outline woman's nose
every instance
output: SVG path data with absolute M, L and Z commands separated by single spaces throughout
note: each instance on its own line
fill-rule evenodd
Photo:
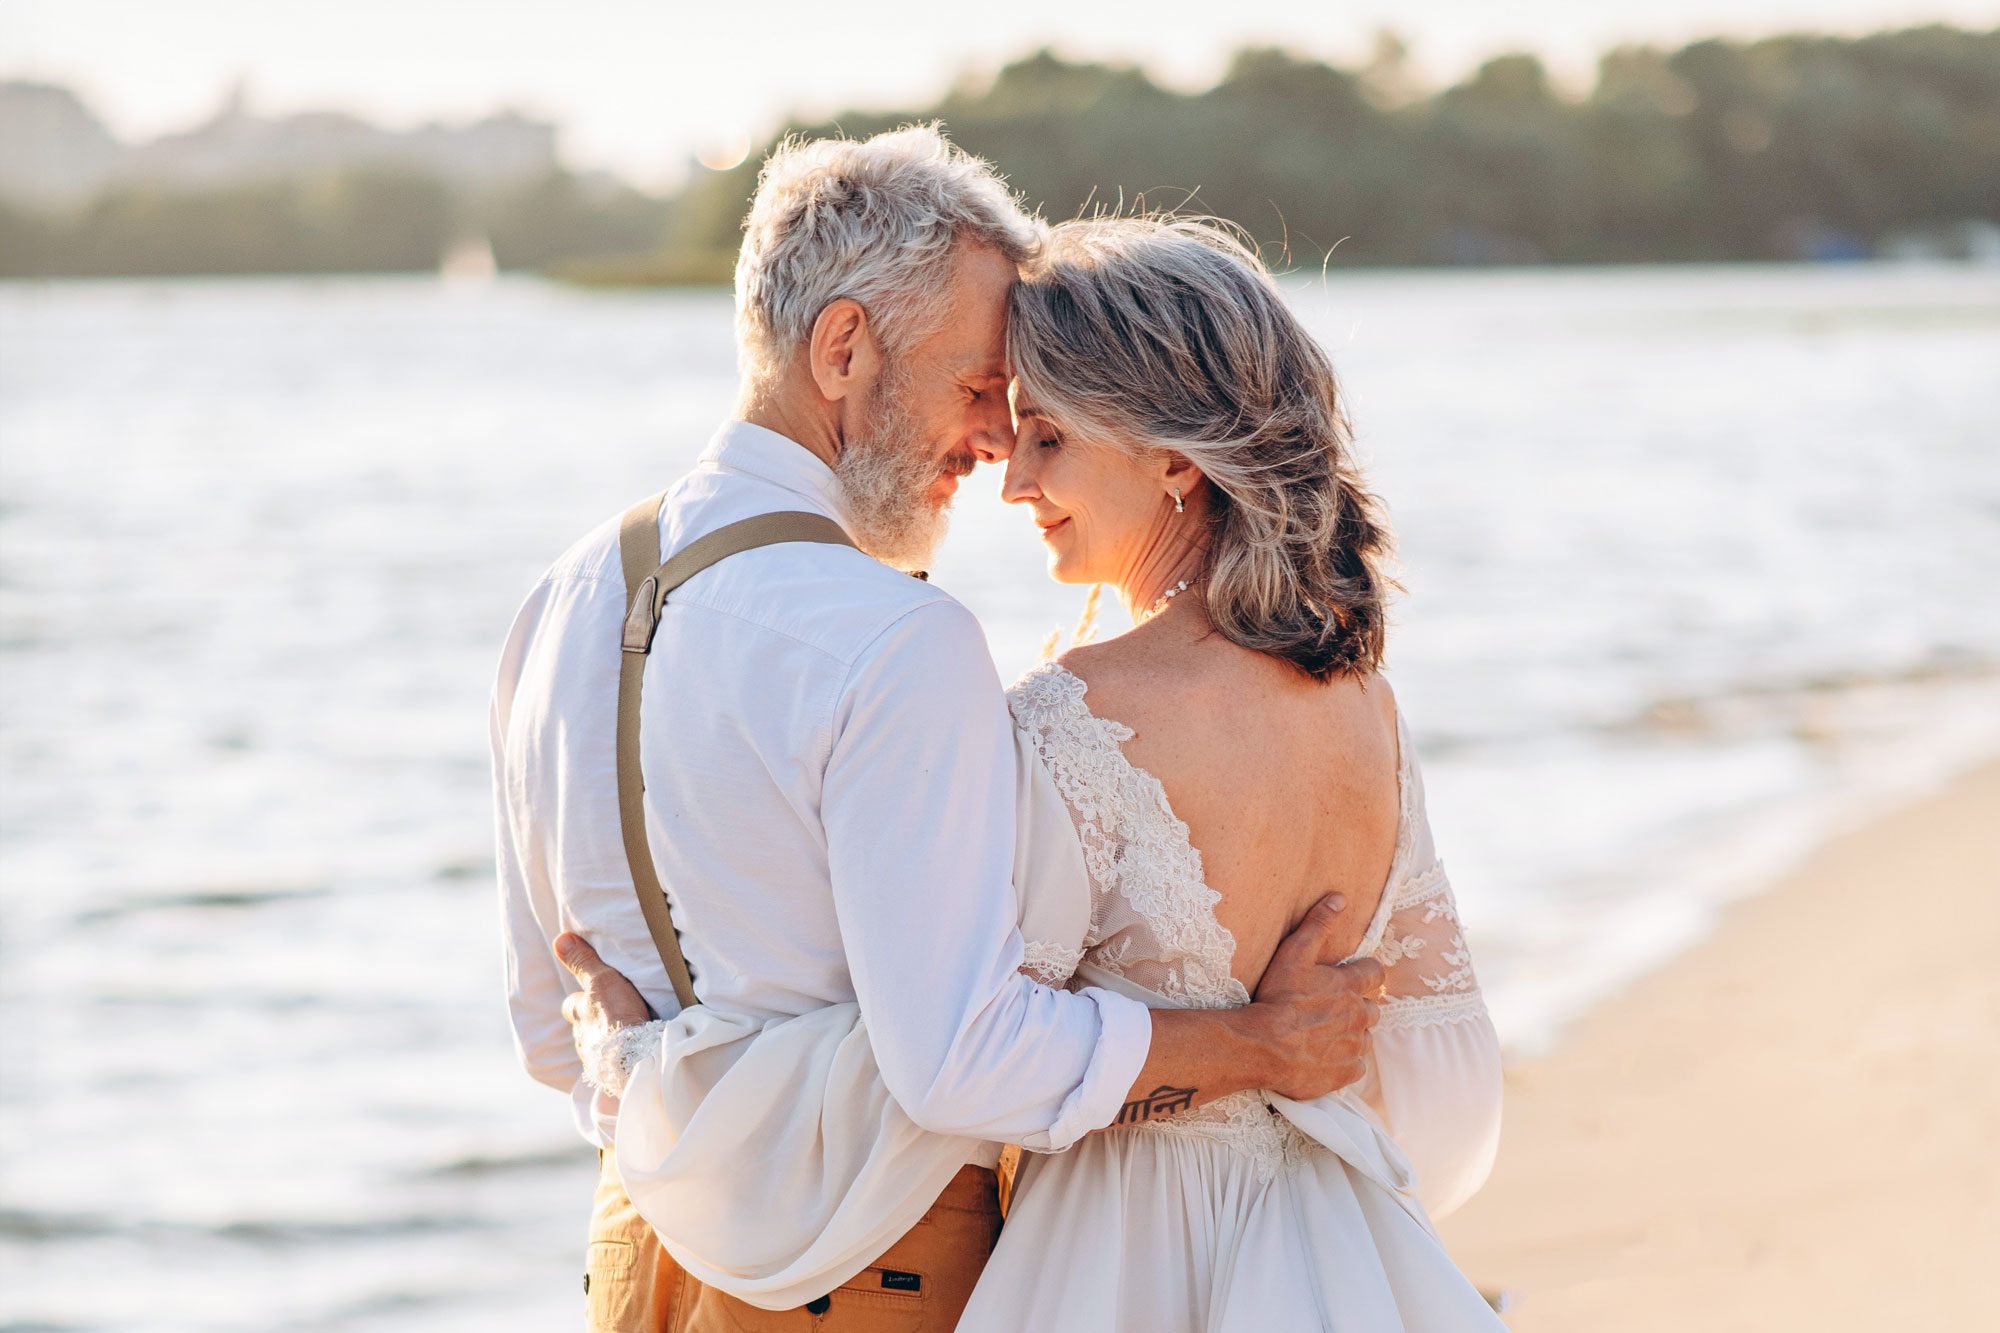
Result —
M 1006 503 L 1028 503 L 1040 498 L 1040 492 L 1033 475 L 1036 450 L 1031 443 L 1017 442 L 1008 460 L 1000 495 Z

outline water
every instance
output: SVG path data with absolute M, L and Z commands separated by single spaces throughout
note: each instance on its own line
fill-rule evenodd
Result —
M 0 1328 L 432 1330 L 579 1326 L 579 1254 L 592 1166 L 560 1100 L 515 1072 L 499 999 L 483 726 L 492 661 L 518 597 L 574 535 L 685 467 L 731 401 L 727 301 L 702 294 L 579 294 L 514 280 L 474 291 L 403 279 L 0 287 L 0 1261 Z M 1433 812 L 1503 1034 L 1530 1050 L 1605 989 L 1700 934 L 1717 910 L 1834 826 L 2000 747 L 2000 276 L 1974 269 L 1850 268 L 1337 275 L 1296 295 L 1342 370 L 1366 455 L 1399 529 L 1405 582 L 1390 662 L 1427 766 Z M 1077 616 L 1082 592 L 1049 585 L 1030 523 L 973 479 L 936 577 L 980 614 L 1006 677 Z

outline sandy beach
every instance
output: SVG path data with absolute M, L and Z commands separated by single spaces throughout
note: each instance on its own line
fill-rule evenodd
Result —
M 1478 1284 L 1510 1293 L 1509 1326 L 1524 1333 L 1678 1330 L 1834 1330 L 2000 1327 L 2000 763 L 1989 763 L 1940 792 L 1829 842 L 1774 889 L 1736 905 L 1708 940 L 1588 1016 L 1548 1055 L 1511 1069 L 1500 1162 L 1485 1191 L 1442 1226 L 1456 1258 Z

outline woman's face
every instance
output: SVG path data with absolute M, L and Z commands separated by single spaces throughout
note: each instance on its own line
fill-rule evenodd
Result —
M 1123 584 L 1167 546 L 1171 523 L 1177 516 L 1164 480 L 1165 466 L 1109 444 L 1071 438 L 1030 403 L 1016 399 L 1017 435 L 1007 465 L 1002 494 L 1005 501 L 1029 506 L 1050 554 L 1049 572 L 1057 582 Z

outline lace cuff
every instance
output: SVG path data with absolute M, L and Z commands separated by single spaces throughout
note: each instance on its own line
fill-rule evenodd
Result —
M 580 1051 L 586 1083 L 613 1097 L 622 1097 L 633 1071 L 640 1062 L 657 1051 L 667 1020 L 655 1020 L 650 1022 L 613 1028 Z
M 1054 988 L 1062 987 L 1076 971 L 1083 957 L 1084 949 L 1046 941 L 1030 940 L 1025 942 L 1023 964 L 1020 970 L 1042 984 Z

